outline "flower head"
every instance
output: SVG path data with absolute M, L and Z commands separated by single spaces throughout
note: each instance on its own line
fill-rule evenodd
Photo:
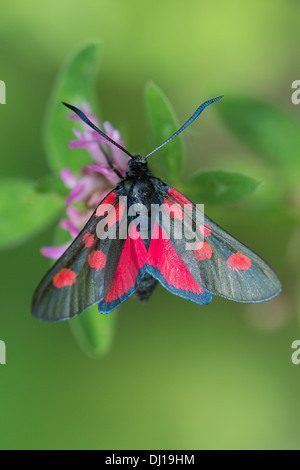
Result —
M 72 129 L 77 139 L 69 142 L 70 148 L 85 148 L 91 156 L 91 164 L 84 166 L 81 170 L 81 174 L 76 174 L 67 168 L 61 169 L 61 177 L 65 186 L 71 190 L 66 200 L 66 212 L 67 218 L 60 221 L 59 226 L 68 231 L 70 235 L 70 241 L 64 245 L 42 248 L 41 252 L 44 256 L 55 259 L 60 257 L 76 237 L 90 217 L 97 206 L 109 191 L 120 181 L 120 177 L 115 172 L 112 167 L 116 169 L 124 178 L 128 169 L 128 158 L 126 154 L 110 143 L 86 124 L 75 114 L 68 114 L 67 117 L 80 122 L 82 130 L 76 128 Z M 104 122 L 103 127 L 106 134 L 116 142 L 125 147 L 121 134 L 118 130 L 115 130 L 110 122 Z M 85 102 L 82 107 L 82 109 L 89 119 L 98 127 L 101 127 L 98 118 L 92 114 L 89 104 Z M 82 206 L 79 209 L 74 204 Z M 109 155 L 107 149 L 110 149 Z

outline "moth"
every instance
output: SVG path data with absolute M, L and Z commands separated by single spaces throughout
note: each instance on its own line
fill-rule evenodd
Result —
M 183 126 L 178 129 L 173 135 L 146 156 L 133 155 L 109 137 L 89 120 L 83 112 L 74 106 L 64 103 L 95 131 L 130 157 L 127 175 L 119 183 L 98 206 L 81 232 L 62 256 L 47 273 L 35 291 L 32 303 L 32 313 L 35 318 L 47 322 L 54 322 L 69 319 L 96 304 L 100 313 L 109 313 L 134 294 L 141 301 L 148 301 L 158 282 L 171 293 L 201 305 L 210 304 L 213 294 L 234 301 L 244 303 L 257 303 L 271 300 L 281 292 L 281 286 L 278 277 L 265 261 L 202 213 L 202 225 L 198 224 L 199 209 L 181 193 L 153 175 L 147 164 L 148 157 L 172 140 L 197 118 L 207 106 L 219 100 L 221 96 L 203 103 Z M 185 223 L 202 235 L 202 239 L 194 244 L 193 249 L 188 249 L 185 237 L 175 237 L 175 228 Z M 161 211 L 168 216 L 170 227 L 165 226 Z M 146 208 L 146 212 L 141 211 L 129 212 L 135 206 Z M 112 229 L 117 236 L 101 236 Z M 121 229 L 125 225 L 126 231 L 120 236 Z M 146 235 L 141 229 L 142 225 L 146 226 Z M 99 237 L 98 230 L 100 225 L 103 229 Z M 161 207 L 160 212 L 153 208 Z M 186 218 L 186 207 L 189 211 Z

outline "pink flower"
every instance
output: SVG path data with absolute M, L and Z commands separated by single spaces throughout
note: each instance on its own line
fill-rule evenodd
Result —
M 60 221 L 59 226 L 68 231 L 70 235 L 70 242 L 60 246 L 45 247 L 41 249 L 41 253 L 46 257 L 54 259 L 58 259 L 65 251 L 76 237 L 90 217 L 96 207 L 109 191 L 120 181 L 120 177 L 112 169 L 107 160 L 108 157 L 112 165 L 122 177 L 125 177 L 128 167 L 128 159 L 127 155 L 110 143 L 86 124 L 74 113 L 67 116 L 69 119 L 73 119 L 79 122 L 83 128 L 81 131 L 74 127 L 73 131 L 77 139 L 69 142 L 70 148 L 85 148 L 89 153 L 92 158 L 92 164 L 83 167 L 80 175 L 74 174 L 70 169 L 66 168 L 61 170 L 61 177 L 65 186 L 71 190 L 66 200 L 66 207 L 67 218 Z M 125 148 L 120 131 L 115 130 L 109 122 L 105 122 L 103 125 L 105 133 L 111 138 Z M 82 109 L 89 119 L 98 127 L 100 124 L 98 118 L 92 114 L 89 104 L 85 102 L 82 106 Z M 80 209 L 72 204 L 77 204 L 82 205 Z
M 83 132 L 74 127 L 73 131 L 78 140 L 69 141 L 69 146 L 72 148 L 77 148 L 79 147 L 87 149 L 92 157 L 93 161 L 99 166 L 99 172 L 101 173 L 100 167 L 108 169 L 110 173 L 115 174 L 108 165 L 103 148 L 98 144 L 101 142 L 111 146 L 111 163 L 119 170 L 123 177 L 125 177 L 128 164 L 128 157 L 119 149 L 110 143 L 99 134 L 88 126 L 87 124 L 83 123 L 79 117 L 74 113 L 68 115 L 69 118 L 80 122 L 84 128 Z M 119 131 L 115 130 L 110 122 L 104 122 L 103 127 L 106 134 L 116 142 L 125 147 L 122 137 Z M 99 121 L 96 117 L 92 115 L 89 104 L 85 102 L 82 107 L 83 111 L 90 120 L 99 128 Z

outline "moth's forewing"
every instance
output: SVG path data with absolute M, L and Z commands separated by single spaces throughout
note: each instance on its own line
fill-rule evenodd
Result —
M 104 298 L 112 284 L 125 241 L 124 239 L 100 239 L 97 235 L 97 225 L 102 219 L 111 217 L 114 212 L 120 214 L 117 210 L 119 206 L 122 193 L 115 189 L 101 202 L 83 229 L 63 255 L 48 272 L 42 280 L 34 293 L 32 304 L 32 313 L 35 318 L 47 322 L 53 322 L 69 319 L 83 311 L 87 308 L 99 302 Z M 110 211 L 104 211 L 103 207 L 107 208 L 111 207 Z M 125 212 L 121 218 L 127 217 Z M 116 220 L 118 226 L 120 221 Z
M 165 200 L 177 205 L 180 210 L 184 210 L 183 201 L 193 205 L 193 210 L 187 218 L 186 223 L 196 225 L 198 220 L 203 220 L 203 224 L 200 228 L 203 237 L 194 250 L 185 250 L 187 241 L 184 237 L 180 240 L 171 237 L 170 242 L 197 283 L 212 294 L 224 297 L 230 300 L 245 303 L 265 302 L 275 297 L 281 292 L 281 284 L 276 274 L 265 261 L 203 214 L 199 213 L 198 209 L 180 193 L 173 188 L 169 188 L 165 195 Z

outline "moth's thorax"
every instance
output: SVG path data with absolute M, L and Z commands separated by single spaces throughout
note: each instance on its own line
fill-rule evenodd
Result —
M 147 164 L 143 157 L 137 155 L 130 159 L 128 164 L 129 170 L 123 183 L 126 192 L 130 198 L 131 203 L 139 203 L 143 204 L 147 206 L 153 202 L 155 197 L 155 188 L 153 184 L 152 177 L 153 176 L 149 169 Z
M 155 189 L 151 180 L 152 179 L 140 179 L 133 183 L 133 184 L 131 188 L 131 198 L 134 203 L 141 203 L 145 205 L 151 204 L 154 200 L 155 196 Z

